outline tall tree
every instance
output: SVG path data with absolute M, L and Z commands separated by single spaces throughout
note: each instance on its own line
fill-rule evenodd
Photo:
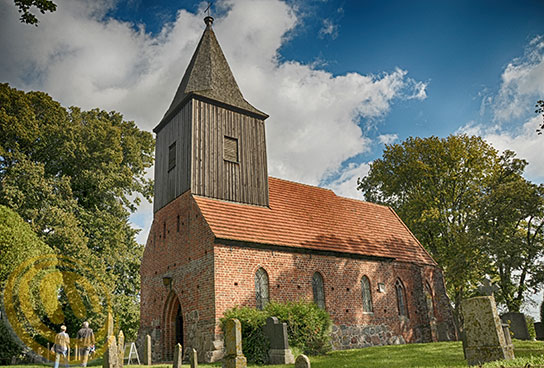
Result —
M 522 177 L 523 170 L 528 163 L 524 160 L 517 159 L 512 151 L 505 151 L 500 158 L 500 163 L 493 174 L 489 179 L 487 188 L 479 202 L 478 228 L 481 245 L 488 255 L 493 266 L 490 276 L 497 280 L 498 292 L 496 296 L 497 301 L 506 305 L 509 311 L 519 312 L 529 290 L 537 292 L 542 279 L 542 266 L 540 261 L 544 255 L 543 229 L 544 225 L 544 187 L 535 185 Z
M 11 88 L 6 84 L 0 84 L 0 203 L 14 209 L 56 253 L 83 259 L 104 276 L 114 294 L 128 296 L 137 304 L 139 285 L 139 264 L 143 247 L 135 242 L 136 231 L 129 224 L 129 214 L 136 209 L 141 197 L 151 201 L 152 191 L 152 181 L 146 177 L 146 171 L 153 163 L 154 141 L 151 134 L 137 128 L 133 122 L 124 121 L 120 113 L 98 110 L 82 111 L 76 107 L 66 109 L 43 92 L 24 92 Z M 123 301 L 118 310 L 135 310 L 127 307 L 126 299 L 116 298 Z
M 516 158 L 514 152 L 506 151 L 501 155 L 490 145 L 477 136 L 453 135 L 443 139 L 435 137 L 425 138 L 409 138 L 400 144 L 386 146 L 383 157 L 373 162 L 367 177 L 358 180 L 358 189 L 362 190 L 367 200 L 388 205 L 394 208 L 422 243 L 444 269 L 448 293 L 454 304 L 454 312 L 457 318 L 460 300 L 473 293 L 484 275 L 491 276 L 499 285 L 498 301 L 505 304 L 512 311 L 519 311 L 528 291 L 537 287 L 544 281 L 543 269 L 541 260 L 544 255 L 543 233 L 544 221 L 544 187 L 532 184 L 521 176 L 528 162 Z
M 480 138 L 463 135 L 457 136 L 452 135 L 444 139 L 435 137 L 423 138 L 409 138 L 400 144 L 386 146 L 382 158 L 374 161 L 371 166 L 368 176 L 358 181 L 358 189 L 362 191 L 367 200 L 388 205 L 394 208 L 420 241 L 430 252 L 444 270 L 448 293 L 454 304 L 454 315 L 458 317 L 458 308 L 461 300 L 475 289 L 478 283 L 489 270 L 491 265 L 483 250 L 478 245 L 477 229 L 475 225 L 478 213 L 478 202 L 486 187 L 486 178 L 490 176 L 498 162 L 497 151 Z

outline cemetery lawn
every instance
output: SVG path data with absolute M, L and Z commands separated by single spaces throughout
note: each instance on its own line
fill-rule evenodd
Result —
M 310 357 L 312 368 L 384 368 L 431 367 L 435 368 L 458 367 L 468 367 L 463 357 L 462 346 L 460 342 L 442 342 L 435 343 L 399 345 L 372 347 L 362 349 L 341 351 L 334 351 L 322 356 L 314 356 Z M 512 361 L 504 361 L 484 364 L 483 368 L 516 367 L 522 368 L 530 364 L 531 368 L 544 368 L 544 341 L 528 341 L 514 340 L 515 353 L 516 359 Z M 272 368 L 292 368 L 294 365 L 279 365 L 267 366 L 247 365 L 251 368 L 263 367 Z M 212 364 L 199 364 L 199 367 L 221 367 L 221 362 Z M 11 368 L 20 368 L 45 367 L 41 366 L 21 365 L 23 366 L 11 366 Z M 172 365 L 152 365 L 150 368 L 171 368 Z M 95 361 L 89 366 L 101 366 L 100 362 Z M 143 368 L 140 366 L 124 366 L 130 368 Z M 185 363 L 182 368 L 190 368 Z

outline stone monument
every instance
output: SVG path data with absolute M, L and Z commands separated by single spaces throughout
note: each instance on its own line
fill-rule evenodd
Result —
M 144 351 L 143 364 L 146 365 L 152 365 L 152 353 L 151 336 L 146 334 Z
M 107 339 L 107 345 L 106 350 L 103 357 L 103 368 L 117 368 L 118 362 L 118 351 L 115 337 L 111 334 Z
M 493 296 L 482 296 L 463 300 L 461 303 L 461 310 L 464 320 L 465 342 L 465 356 L 469 365 L 476 365 L 497 360 L 508 360 L 514 358 L 513 347 L 511 344 L 507 344 L 503 328 L 496 309 L 496 305 Z
M 190 351 L 190 368 L 198 368 L 198 357 L 197 352 L 193 347 Z
M 295 368 L 311 368 L 311 365 L 309 359 L 306 355 L 302 354 L 298 356 L 297 357 L 295 363 Z
M 174 353 L 173 368 L 181 368 L 182 364 L 183 354 L 182 345 L 178 343 L 175 347 L 174 349 Z
M 107 321 L 107 336 L 113 336 L 114 334 L 114 323 L 113 316 L 111 312 L 108 312 Z
M 125 345 L 124 340 L 124 335 L 122 330 L 120 330 L 118 336 L 117 344 L 118 354 L 118 368 L 123 368 L 124 362 Z
M 287 327 L 286 323 L 281 323 L 277 317 L 268 317 L 264 329 L 264 331 L 270 342 L 269 359 L 269 364 L 293 364 L 295 361 L 294 357 L 289 347 L 288 340 Z
M 238 319 L 230 319 L 226 322 L 225 333 L 225 346 L 226 348 L 225 355 L 222 366 L 224 368 L 247 368 L 247 360 L 242 351 L 242 347 L 241 324 Z
M 516 312 L 508 312 L 501 316 L 502 322 L 509 324 L 510 329 L 513 333 L 513 337 L 517 339 L 524 340 L 529 340 L 531 339 L 524 314 Z

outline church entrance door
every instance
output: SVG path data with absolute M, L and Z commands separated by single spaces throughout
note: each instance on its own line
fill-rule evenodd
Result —
M 163 322 L 162 344 L 163 350 L 163 361 L 172 361 L 174 356 L 175 347 L 178 343 L 184 346 L 183 321 L 183 315 L 181 305 L 177 296 L 174 292 L 171 292 L 166 299 Z

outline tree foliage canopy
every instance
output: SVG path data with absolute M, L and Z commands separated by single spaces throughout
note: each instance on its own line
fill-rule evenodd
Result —
M 152 191 L 152 180 L 146 177 L 146 171 L 153 163 L 154 140 L 151 134 L 137 128 L 134 122 L 124 121 L 121 114 L 97 109 L 83 111 L 77 107 L 65 108 L 43 92 L 24 92 L 11 88 L 6 84 L 0 84 L 0 178 L 0 203 L 14 209 L 55 253 L 83 260 L 103 275 L 113 294 L 129 296 L 136 303 L 139 286 L 139 265 L 143 247 L 135 242 L 136 230 L 130 227 L 129 214 L 136 209 L 141 197 L 151 201 Z M 121 310 L 129 310 L 124 299 Z
M 32 14 L 31 9 L 35 7 L 43 14 L 47 11 L 52 12 L 56 11 L 56 5 L 53 1 L 49 0 L 14 0 L 15 5 L 18 7 L 18 10 L 21 14 L 20 20 L 21 22 L 33 25 L 37 25 L 39 22 L 36 16 Z
M 485 275 L 492 276 L 500 288 L 498 299 L 512 310 L 518 310 L 529 286 L 535 286 L 541 276 L 539 258 L 543 255 L 542 226 L 544 208 L 542 187 L 538 187 L 521 177 L 527 162 L 516 158 L 513 152 L 507 151 L 501 155 L 490 145 L 479 137 L 462 135 L 453 135 L 443 139 L 435 137 L 423 138 L 409 138 L 400 144 L 387 145 L 382 158 L 372 162 L 368 176 L 358 180 L 358 186 L 367 200 L 392 206 L 444 270 L 449 295 L 457 307 L 461 299 L 473 293 Z

